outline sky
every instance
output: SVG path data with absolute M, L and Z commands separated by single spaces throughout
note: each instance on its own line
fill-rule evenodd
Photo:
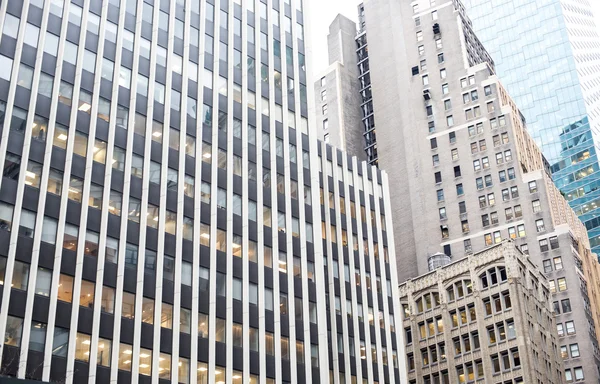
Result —
M 328 27 L 335 17 L 340 13 L 356 22 L 357 20 L 357 6 L 362 0 L 311 0 L 310 16 L 311 24 L 312 71 L 315 76 L 327 68 L 328 64 L 327 49 L 327 41 Z M 600 0 L 587 0 L 591 3 L 596 19 L 596 24 L 599 30 L 600 36 Z

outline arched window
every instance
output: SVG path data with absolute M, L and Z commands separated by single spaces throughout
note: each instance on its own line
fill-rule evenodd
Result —
M 471 279 L 467 279 L 458 281 L 447 287 L 446 292 L 447 290 L 447 297 L 449 302 L 451 302 L 462 298 L 473 293 L 473 285 Z

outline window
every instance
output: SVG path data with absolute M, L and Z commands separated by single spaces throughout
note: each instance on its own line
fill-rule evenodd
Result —
M 514 180 L 516 176 L 515 177 L 515 172 L 514 168 L 509 168 L 507 171 L 508 175 L 508 179 L 510 180 Z
M 569 347 L 571 355 L 572 358 L 579 357 L 580 355 L 580 353 L 579 348 L 577 343 L 573 344 L 572 343 Z
M 529 192 L 531 193 L 533 193 L 537 192 L 537 185 L 536 181 L 532 181 L 528 183 L 529 188 Z
M 449 99 L 445 100 L 444 101 L 444 107 L 446 111 L 450 110 L 452 108 L 451 104 L 451 100 Z
M 94 299 L 94 283 L 88 281 L 82 280 L 81 284 L 80 297 L 80 306 L 85 307 L 89 307 L 87 308 L 93 309 Z
M 72 302 L 73 286 L 73 277 L 68 275 L 60 274 L 59 278 L 58 287 L 58 300 L 68 302 Z
M 515 218 L 519 218 L 522 217 L 522 212 L 521 207 L 522 206 L 518 205 L 514 207 L 514 214 Z
M 444 194 L 443 189 L 439 189 L 441 190 L 437 190 L 437 200 L 438 202 L 443 201 L 444 201 Z
M 16 347 L 20 347 L 23 328 L 23 319 L 11 316 L 8 316 L 6 322 L 6 326 L 4 338 L 4 344 Z
M 461 171 L 460 166 L 455 166 L 454 169 L 454 174 L 455 178 L 457 178 L 461 176 Z
M 538 233 L 541 232 L 545 231 L 545 227 L 543 218 L 538 220 L 536 220 L 536 228 Z
M 446 208 L 444 207 L 440 208 L 439 209 L 439 216 L 440 220 L 444 220 L 447 219 Z
M 557 284 L 559 293 L 567 290 L 567 283 L 565 278 L 564 277 L 562 278 L 557 279 Z
M 567 313 L 571 312 L 571 310 L 570 299 L 563 299 L 565 300 L 561 300 L 562 313 Z M 574 326 L 573 324 L 573 328 L 574 330 Z M 569 323 L 568 321 L 567 323 Z

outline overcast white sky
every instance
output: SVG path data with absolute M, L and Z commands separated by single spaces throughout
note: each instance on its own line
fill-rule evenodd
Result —
M 339 12 L 340 13 L 356 22 L 357 20 L 357 5 L 362 1 L 358 0 L 310 0 L 310 19 L 312 29 L 311 34 L 312 60 L 312 70 L 315 75 L 321 72 L 328 66 L 327 47 L 327 40 L 328 29 L 330 24 Z
M 357 21 L 357 6 L 362 0 L 310 0 L 310 18 L 312 31 L 311 34 L 312 59 L 312 70 L 316 76 L 328 66 L 327 47 L 326 39 L 328 32 L 328 27 L 339 12 L 352 20 Z M 588 0 L 592 5 L 593 10 L 596 16 L 596 24 L 600 31 L 600 0 Z

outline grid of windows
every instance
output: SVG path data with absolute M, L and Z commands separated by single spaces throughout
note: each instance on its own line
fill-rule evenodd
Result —
M 372 381 L 395 381 L 399 373 L 394 314 L 395 257 L 386 244 L 391 222 L 382 173 L 317 141 L 308 128 L 302 4 L 300 0 L 265 3 L 254 1 L 219 2 L 178 0 L 160 4 L 132 1 L 84 2 L 83 9 L 73 2 L 51 1 L 41 23 L 41 1 L 27 0 L 19 7 L 10 7 L 3 38 L 25 48 L 0 57 L 5 69 L 0 80 L 2 187 L 14 190 L 0 201 L 0 243 L 11 245 L 0 249 L 2 308 L 20 303 L 10 315 L 1 310 L 0 327 L 6 339 L 1 358 L 9 373 L 23 377 L 25 372 L 8 363 L 23 350 L 62 357 L 45 363 L 31 378 L 83 381 L 94 372 L 98 380 L 202 382 L 301 382 L 328 378 L 330 369 L 342 377 L 344 368 L 329 365 L 328 353 L 344 354 L 356 360 L 357 378 Z M 336 223 L 326 214 L 327 241 L 322 245 L 318 234 L 321 208 L 317 201 L 317 171 L 323 174 L 320 190 L 332 195 Z M 346 328 L 335 329 L 328 341 L 323 325 L 341 315 L 358 319 L 351 338 Z M 337 279 L 362 288 L 335 296 L 324 280 Z M 232 354 L 250 362 L 265 354 L 269 364 L 252 364 L 246 372 Z M 370 345 L 369 369 L 361 369 L 362 345 Z M 41 318 L 30 318 L 41 301 L 49 308 Z M 15 257 L 17 246 L 41 251 Z M 351 248 L 355 256 L 345 262 L 337 258 Z M 352 219 L 364 224 L 352 231 Z

